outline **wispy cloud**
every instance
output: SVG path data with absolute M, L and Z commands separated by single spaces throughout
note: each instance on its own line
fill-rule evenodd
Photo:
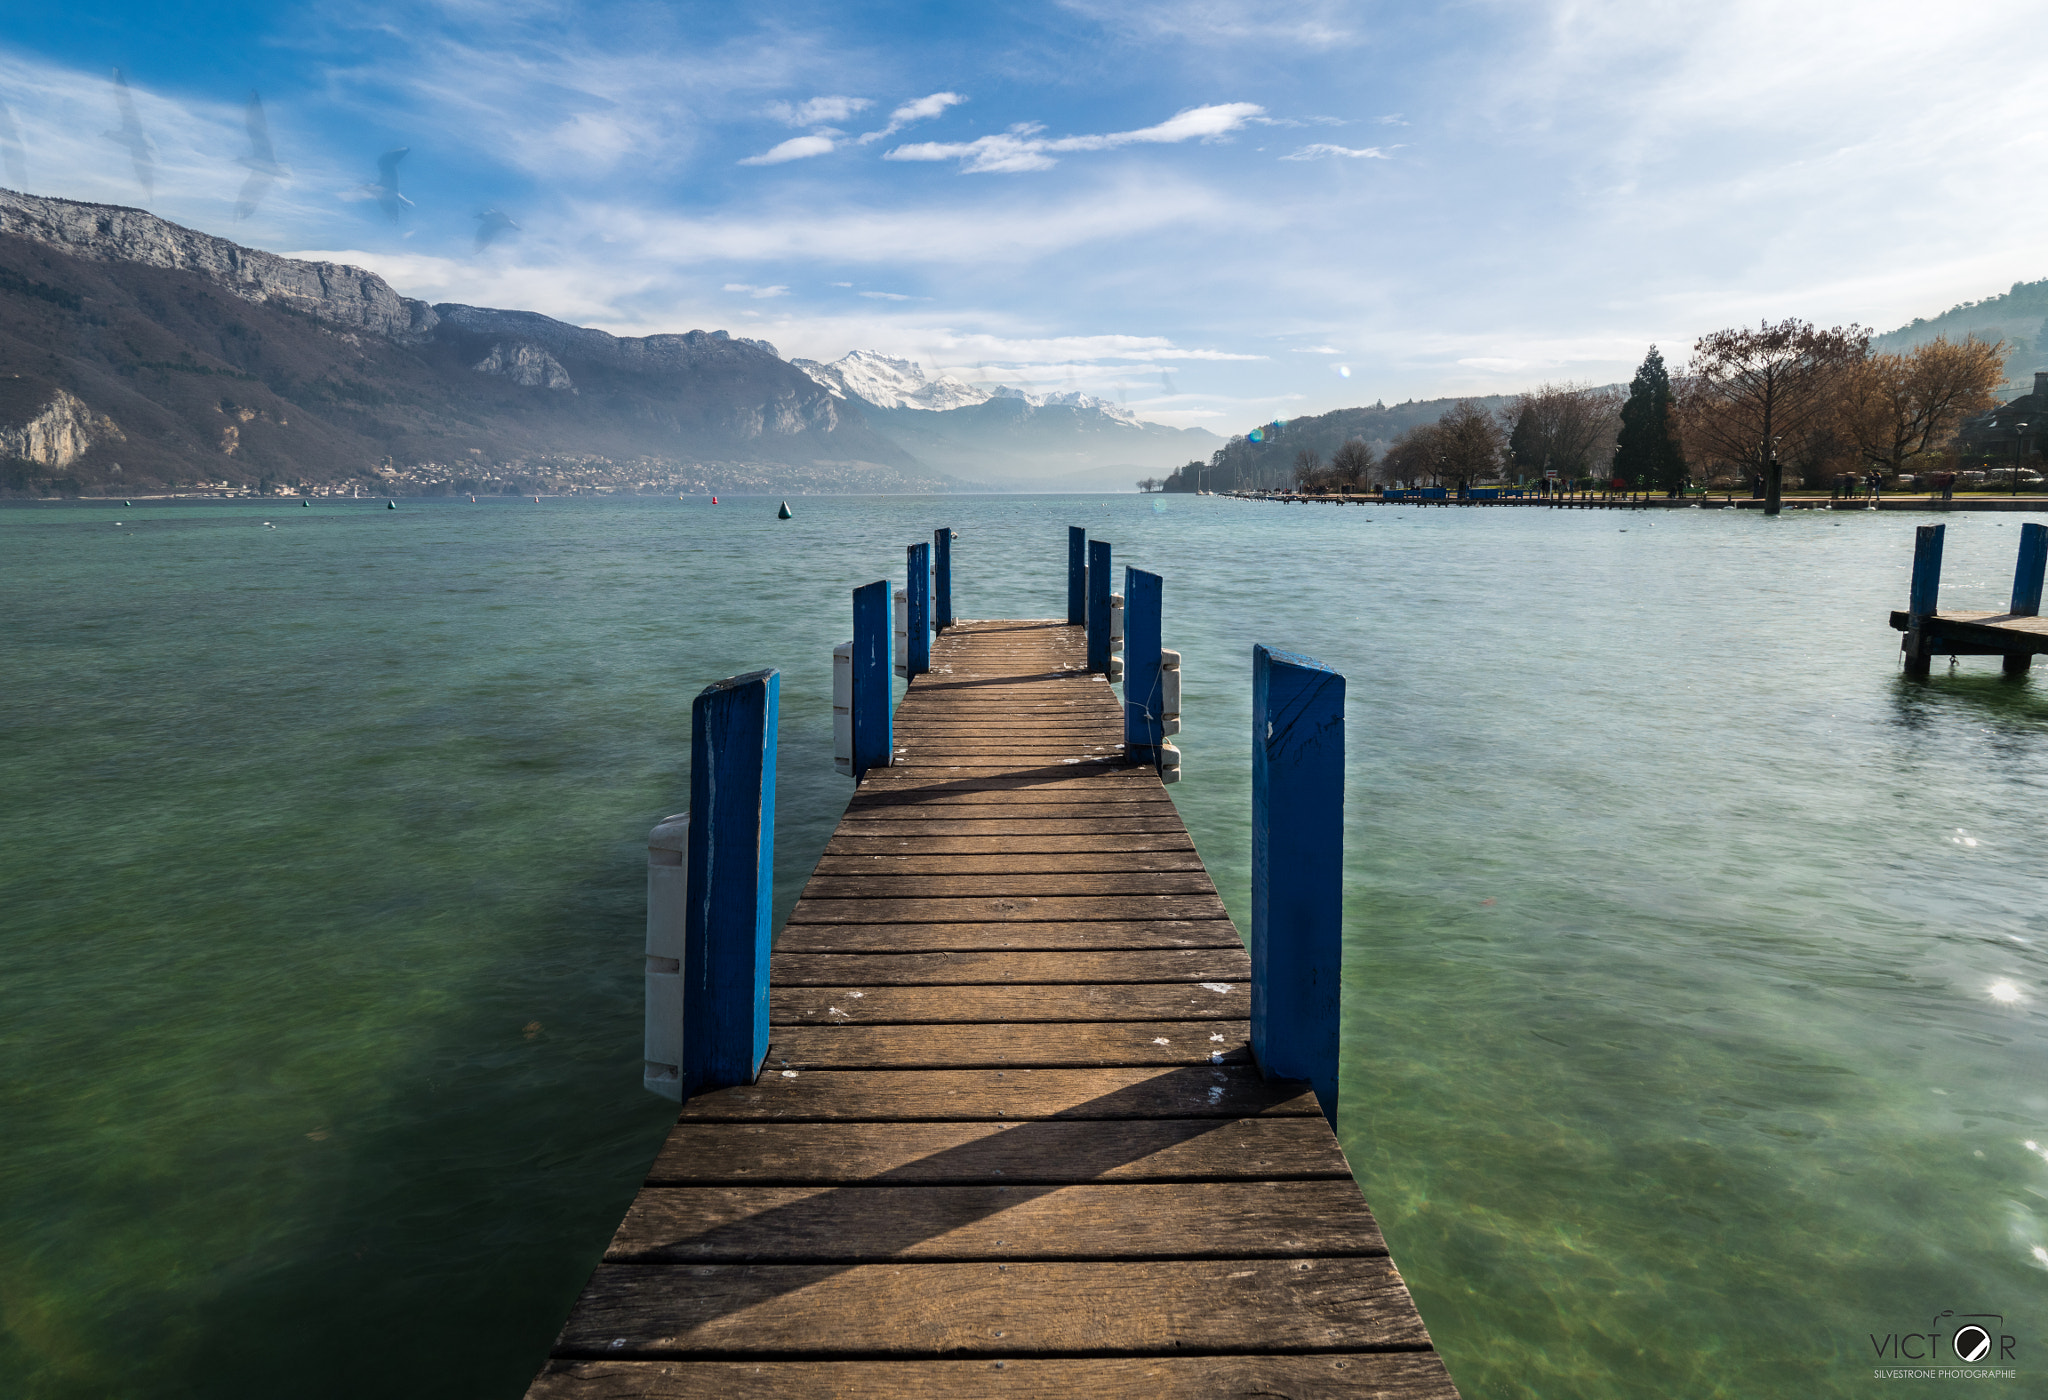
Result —
M 788 139 L 765 152 L 741 159 L 736 163 L 743 166 L 767 166 L 828 154 L 835 149 L 837 137 L 843 133 L 828 129 L 810 135 Z
M 790 288 L 786 285 L 759 285 L 739 283 L 728 283 L 723 285 L 723 290 L 730 293 L 744 293 L 756 299 L 765 299 L 785 296 L 789 294 Z
M 1339 145 L 1324 143 L 1314 143 L 1278 158 L 1287 161 L 1312 161 L 1331 157 L 1357 159 L 1391 159 L 1390 152 L 1398 147 L 1382 148 L 1378 147 L 1350 148 Z
M 865 298 L 890 301 L 903 302 L 917 300 L 928 300 L 928 298 L 920 298 L 909 295 L 883 291 L 863 291 L 857 294 Z
M 782 100 L 769 104 L 767 111 L 770 116 L 790 126 L 806 126 L 844 122 L 873 105 L 870 99 L 841 96 L 820 96 L 795 105 Z
M 1250 120 L 1264 115 L 1265 108 L 1253 103 L 1227 103 L 1189 108 L 1154 126 L 1123 132 L 1055 138 L 1041 137 L 1042 124 L 1020 123 L 1006 132 L 963 143 L 915 143 L 887 151 L 885 159 L 899 161 L 962 161 L 963 173 L 1015 173 L 1053 168 L 1055 153 L 1105 150 L 1137 144 L 1173 144 L 1195 139 L 1213 140 L 1244 127 Z
M 966 96 L 948 91 L 943 91 L 904 103 L 892 111 L 888 124 L 883 128 L 862 134 L 857 140 L 858 144 L 865 145 L 892 135 L 911 124 L 939 116 L 950 107 L 967 101 Z
M 1362 40 L 1353 22 L 1358 8 L 1341 0 L 1060 0 L 1062 8 L 1084 15 L 1108 29 L 1142 41 L 1167 39 L 1208 46 L 1256 45 L 1319 49 L 1348 47 Z

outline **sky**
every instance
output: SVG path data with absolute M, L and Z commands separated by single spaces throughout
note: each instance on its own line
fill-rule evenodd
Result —
M 0 178 L 31 193 L 130 205 L 255 247 L 370 267 L 411 297 L 526 309 L 624 334 L 723 328 L 817 360 L 873 349 L 975 382 L 1099 394 L 1155 421 L 1219 431 L 1376 401 L 1512 392 L 1546 381 L 1624 382 L 1654 342 L 1677 364 L 1706 332 L 1785 316 L 1886 329 L 2048 274 L 2048 88 L 2027 65 L 2042 23 L 2038 2 L 1532 0 L 1421 4 L 1246 0 L 1075 0 L 1038 4 L 564 4 L 530 1 L 7 4 L 0 38 Z M 262 166 L 246 129 L 250 92 L 259 94 L 277 166 Z M 379 157 L 399 148 L 396 201 L 379 186 Z

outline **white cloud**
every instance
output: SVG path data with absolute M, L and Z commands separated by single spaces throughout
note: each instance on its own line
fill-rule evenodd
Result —
M 809 126 L 817 124 L 843 122 L 874 104 L 870 99 L 841 96 L 820 96 L 795 105 L 779 101 L 770 104 L 767 110 L 770 116 L 791 126 Z
M 1139 40 L 1167 39 L 1212 46 L 1270 45 L 1324 50 L 1355 45 L 1362 38 L 1351 25 L 1357 7 L 1339 0 L 1060 0 L 1062 7 L 1081 14 L 1114 31 Z
M 1323 355 L 1334 355 L 1343 353 L 1339 348 L 1327 345 L 1308 347 L 1296 347 L 1294 353 L 1316 354 Z
M 902 104 L 892 112 L 888 123 L 884 128 L 861 135 L 857 140 L 857 144 L 865 145 L 892 135 L 909 124 L 939 116 L 951 106 L 964 103 L 967 99 L 962 95 L 945 90 Z
M 1329 157 L 1361 159 L 1391 159 L 1389 152 L 1395 147 L 1382 149 L 1378 147 L 1352 148 L 1326 143 L 1316 143 L 1303 147 L 1292 153 L 1278 158 L 1287 161 L 1311 161 Z
M 829 153 L 835 148 L 837 132 L 820 132 L 807 136 L 792 138 L 780 143 L 766 152 L 741 159 L 738 164 L 744 166 L 761 166 L 779 164 Z
M 886 152 L 885 159 L 903 161 L 962 160 L 964 173 L 1013 173 L 1046 169 L 1057 163 L 1049 153 L 1107 150 L 1135 144 L 1173 144 L 1193 139 L 1212 140 L 1239 129 L 1265 112 L 1263 107 L 1250 103 L 1208 104 L 1185 110 L 1154 126 L 1123 132 L 1047 139 L 1040 136 L 1042 123 L 1020 123 L 1006 132 L 963 143 L 915 143 Z
M 728 283 L 723 286 L 725 292 L 746 293 L 756 299 L 774 298 L 788 295 L 790 288 L 786 285 L 760 285 L 737 283 Z
M 882 291 L 863 291 L 857 294 L 865 298 L 898 302 L 929 299 L 915 297 L 908 295 Z
M 580 227 L 605 230 L 608 256 L 616 260 L 629 248 L 665 265 L 804 262 L 838 270 L 852 263 L 891 266 L 950 265 L 978 271 L 1008 266 L 1108 240 L 1123 240 L 1176 226 L 1221 227 L 1265 226 L 1270 214 L 1225 193 L 1182 180 L 1125 178 L 1101 188 L 1079 191 L 1059 202 L 1013 196 L 958 205 L 856 204 L 732 210 L 694 216 L 627 202 L 576 205 L 573 214 Z

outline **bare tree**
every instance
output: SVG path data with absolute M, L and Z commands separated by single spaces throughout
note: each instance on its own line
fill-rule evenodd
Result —
M 1361 438 L 1353 438 L 1344 442 L 1332 456 L 1330 470 L 1335 482 L 1348 491 L 1355 491 L 1369 484 L 1375 463 L 1375 455 L 1371 446 Z
M 1856 324 L 1823 331 L 1792 318 L 1777 324 L 1716 332 L 1697 341 L 1681 405 L 1688 451 L 1765 473 L 1768 513 L 1777 513 L 1782 487 L 1778 443 L 1794 444 L 1835 409 L 1846 377 L 1866 358 L 1869 330 Z
M 1853 443 L 1863 460 L 1895 475 L 1904 469 L 1907 458 L 1946 446 L 1965 417 L 1994 406 L 2008 356 L 2004 341 L 1983 341 L 1973 335 L 1958 343 L 1941 336 L 1904 354 L 1878 354 L 1863 363 L 1849 379 L 1840 416 L 1840 432 Z
M 1320 455 L 1311 448 L 1302 448 L 1295 456 L 1293 476 L 1297 489 L 1304 491 L 1314 490 L 1319 484 L 1319 480 L 1323 467 Z
M 1496 418 L 1468 400 L 1461 400 L 1443 414 L 1437 424 L 1438 457 L 1437 474 L 1439 480 L 1462 489 L 1477 481 L 1496 475 L 1501 470 L 1506 436 Z
M 1401 433 L 1390 446 L 1382 462 L 1381 471 L 1384 480 L 1414 484 L 1437 479 L 1441 453 L 1441 425 L 1436 423 L 1415 425 Z
M 1612 460 L 1620 422 L 1621 395 L 1616 390 L 1569 382 L 1561 384 L 1543 384 L 1533 391 L 1518 395 L 1501 410 L 1501 427 L 1510 430 L 1509 450 L 1514 467 L 1533 476 L 1552 469 L 1567 479 L 1606 473 Z

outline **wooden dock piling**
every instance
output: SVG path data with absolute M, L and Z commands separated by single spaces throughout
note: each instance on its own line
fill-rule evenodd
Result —
M 774 809 L 780 674 L 769 669 L 714 683 L 695 698 L 692 729 L 691 816 L 687 839 L 688 888 L 693 894 L 686 907 L 683 960 L 683 1092 L 753 1083 L 769 1044 L 769 1010 L 764 973 L 771 953 Z
M 1106 542 L 1091 539 L 1087 544 L 1088 556 L 1086 628 L 1086 671 L 1100 675 L 1107 675 L 1111 655 L 1112 547 Z
M 1253 996 L 1251 1030 L 1253 1054 L 1266 1075 L 1311 1081 L 1333 1128 L 1336 1121 L 1341 1000 L 1344 743 L 1343 723 L 1344 677 L 1310 658 L 1258 645 L 1253 648 L 1252 931 Z
M 1075 626 L 1059 621 L 959 621 L 933 644 L 932 671 L 914 678 L 895 718 L 891 764 L 869 766 L 776 946 L 768 1005 L 773 1037 L 758 1079 L 692 1096 L 529 1392 L 531 1400 L 682 1397 L 1161 1397 L 1366 1395 L 1395 1400 L 1455 1400 L 1456 1394 L 1349 1170 L 1315 1087 L 1264 1075 L 1252 1058 L 1253 966 L 1156 772 L 1126 760 L 1124 713 Z M 1283 661 L 1263 701 L 1275 728 L 1268 834 L 1285 841 L 1290 773 L 1311 801 L 1329 791 L 1331 675 Z M 1108 593 L 1107 559 L 1089 582 Z
M 853 690 L 853 775 L 856 782 L 871 769 L 888 765 L 893 747 L 891 708 L 892 646 L 891 592 L 887 580 L 879 580 L 852 591 L 854 634 L 852 648 Z

